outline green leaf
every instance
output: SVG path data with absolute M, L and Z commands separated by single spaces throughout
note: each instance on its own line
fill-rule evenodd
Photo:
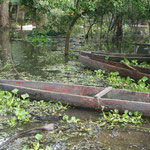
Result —
M 115 108 L 114 113 L 118 114 L 119 112 L 117 108 L 116 110 Z
M 144 83 L 145 82 L 148 80 L 148 79 L 149 78 L 144 76 L 142 79 Z
M 128 59 L 126 58 L 124 58 L 123 62 L 127 64 L 128 65 L 130 65 L 130 63 Z
M 37 140 L 41 140 L 43 136 L 44 135 L 38 134 L 36 134 L 35 137 Z
M 9 95 L 5 95 L 7 96 L 4 96 L 2 97 L 8 99 L 12 97 Z
M 132 114 L 133 113 L 129 112 L 129 115 L 132 116 Z
M 77 119 L 77 118 L 73 116 L 72 118 L 71 116 L 71 121 L 75 123 L 79 122 L 80 120 L 81 119 Z
M 67 115 L 64 115 L 63 118 L 63 120 L 67 121 L 69 118 Z
M 105 60 L 109 60 L 109 56 L 105 56 Z
M 16 89 L 12 90 L 13 95 L 14 94 L 17 94 L 19 90 L 17 89 Z
M 130 111 L 126 110 L 125 109 L 124 114 L 128 114 L 128 112 Z
M 20 96 L 25 100 L 25 99 L 30 97 L 29 96 L 27 93 Z
M 106 106 L 101 106 L 102 111 L 104 111 L 105 107 Z

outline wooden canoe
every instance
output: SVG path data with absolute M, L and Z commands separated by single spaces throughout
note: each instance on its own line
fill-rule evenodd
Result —
M 94 58 L 105 59 L 107 55 L 108 58 L 109 56 L 109 60 L 114 61 L 121 62 L 119 61 L 124 60 L 124 58 L 128 59 L 130 61 L 134 60 L 138 60 L 139 63 L 144 62 L 145 62 L 149 63 L 150 61 L 150 54 L 133 54 L 117 53 L 113 53 L 97 52 L 92 52 L 80 51 L 80 54 L 84 56 L 88 56 L 92 58 Z
M 94 70 L 96 70 L 100 69 L 104 70 L 108 72 L 119 72 L 120 76 L 125 77 L 129 76 L 129 77 L 133 78 L 136 82 L 140 79 L 145 76 L 148 77 L 147 83 L 150 83 L 150 69 L 138 67 L 132 66 L 131 67 L 121 63 L 107 60 L 103 59 L 94 59 L 87 56 L 79 56 L 79 59 L 81 63 Z
M 100 109 L 102 105 L 103 106 L 104 106 L 106 110 L 114 109 L 118 109 L 121 113 L 125 110 L 129 110 L 131 112 L 139 111 L 140 112 L 145 116 L 150 116 L 150 93 L 145 93 L 132 91 L 117 89 L 113 89 L 110 87 L 106 88 L 98 87 L 87 86 L 77 85 L 72 85 L 57 83 L 39 82 L 33 81 L 11 80 L 0 80 L 0 89 L 6 91 L 11 91 L 16 88 L 19 90 L 18 94 L 20 95 L 21 94 L 28 93 L 30 97 L 30 99 L 37 100 L 42 100 L 55 102 L 59 102 L 59 101 L 64 104 L 68 104 L 72 106 L 82 107 L 87 108 Z

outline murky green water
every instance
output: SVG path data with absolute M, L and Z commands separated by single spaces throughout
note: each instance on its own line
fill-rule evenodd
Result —
M 0 58 L 4 66 L 7 61 L 13 65 L 17 71 L 22 76 L 16 77 L 18 78 L 32 80 L 43 80 L 57 82 L 63 82 L 90 85 L 87 75 L 91 73 L 82 65 L 78 62 L 77 58 L 78 52 L 71 51 L 71 55 L 68 63 L 66 63 L 63 55 L 64 43 L 64 37 L 53 38 L 54 44 L 50 48 L 43 50 L 39 48 L 35 48 L 30 44 L 26 42 L 15 40 L 10 41 L 8 36 L 4 32 L 0 34 Z M 150 132 L 140 131 L 135 129 L 121 128 L 120 129 L 108 130 L 97 129 L 100 130 L 89 139 L 85 139 L 88 147 L 88 143 L 91 143 L 95 141 L 102 143 L 103 147 L 109 148 L 113 150 L 146 150 L 150 149 Z M 103 51 L 124 52 L 124 53 L 135 52 L 136 48 L 132 45 L 124 45 L 124 50 L 121 45 L 112 45 L 106 42 L 105 44 L 99 43 L 99 39 L 93 38 L 88 41 L 84 41 L 81 37 L 81 39 L 71 39 L 71 48 L 74 50 L 81 50 L 83 45 L 90 50 L 97 50 L 102 49 Z M 87 110 L 77 109 L 69 109 L 67 113 L 70 116 L 75 116 L 80 119 L 84 121 L 90 120 L 96 120 L 99 116 L 99 112 Z M 5 127 L 0 130 L 0 143 L 3 143 L 4 138 L 17 132 L 20 128 L 25 130 L 39 125 L 40 124 L 30 124 L 9 130 Z M 10 145 L 8 149 L 22 149 L 23 139 L 19 139 Z M 65 143 L 56 143 L 54 150 L 63 149 Z M 141 50 L 139 49 L 138 53 L 149 53 L 149 48 L 141 48 Z M 74 143 L 78 144 L 79 142 L 84 140 L 84 138 L 77 138 L 71 139 L 75 141 Z M 96 144 L 93 149 L 100 149 Z M 99 86 L 105 86 L 103 83 L 99 83 Z M 8 78 L 16 78 L 14 77 L 8 76 Z M 146 127 L 150 126 L 148 123 Z
M 97 150 L 106 149 L 110 148 L 110 150 L 149 150 L 150 148 L 150 142 L 149 144 L 150 137 L 150 133 L 145 131 L 139 131 L 135 129 L 137 128 L 131 129 L 127 128 L 123 127 L 125 128 L 120 128 L 111 130 L 98 128 L 97 129 L 92 136 L 88 137 L 80 136 L 75 135 L 74 138 L 69 138 L 69 140 L 72 140 L 74 145 L 80 145 L 80 142 L 84 144 L 81 144 L 83 148 L 81 149 L 93 149 Z M 70 117 L 75 116 L 83 121 L 86 121 L 90 119 L 95 120 L 99 117 L 99 113 L 94 111 L 83 110 L 79 109 L 69 109 L 67 113 Z M 22 130 L 27 130 L 36 127 L 42 126 L 45 123 L 30 123 L 30 124 L 22 126 L 18 126 L 18 128 L 11 128 L 10 130 L 6 129 L 1 130 L 0 133 L 0 143 L 4 142 L 3 139 L 5 137 L 11 137 L 14 133 L 18 133 Z M 5 149 L 9 150 L 22 150 L 24 144 L 27 139 L 27 137 L 23 138 L 20 138 L 16 140 L 12 143 Z M 58 142 L 57 139 L 55 144 L 51 144 L 55 150 L 59 150 L 63 149 L 68 150 L 68 149 L 72 150 L 71 147 L 73 147 L 71 143 L 70 148 L 65 146 L 66 142 L 63 140 Z M 149 128 L 149 124 L 146 124 L 145 127 Z M 89 148 L 88 145 L 92 147 L 93 148 Z M 92 145 L 92 141 L 94 145 Z M 85 146 L 82 145 L 86 144 L 85 145 Z

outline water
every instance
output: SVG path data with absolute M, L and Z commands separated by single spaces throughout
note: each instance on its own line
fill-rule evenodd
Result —
M 98 142 L 103 146 L 101 147 L 109 148 L 112 150 L 149 150 L 150 148 L 150 144 L 149 142 L 150 138 L 150 134 L 149 132 L 141 131 L 137 131 L 136 128 L 131 129 L 127 128 L 122 128 L 110 130 L 106 129 L 101 130 L 103 129 L 98 128 L 97 130 L 90 139 L 86 138 L 87 142 L 86 141 L 87 145 L 91 142 L 95 143 L 94 141 Z M 75 116 L 83 121 L 85 121 L 89 119 L 95 120 L 99 117 L 99 113 L 94 111 L 89 111 L 78 109 L 69 109 L 67 113 L 70 116 Z M 14 149 L 21 150 L 22 148 L 22 144 L 28 139 L 24 138 L 23 139 L 19 139 L 12 143 L 8 148 L 8 150 L 16 150 Z M 22 127 L 19 128 L 22 129 L 26 130 L 38 126 L 36 127 L 43 125 L 41 124 L 32 124 L 25 125 Z M 73 140 L 74 144 L 79 144 L 79 142 L 82 142 L 86 139 L 84 138 L 75 136 L 75 137 L 70 140 Z M 55 145 L 54 149 L 58 150 L 59 149 L 63 149 L 65 146 L 65 142 L 64 144 L 62 140 L 62 143 L 60 142 Z M 6 136 L 8 131 L 4 130 L 5 131 L 1 132 L 3 135 L 1 138 Z M 96 148 L 96 143 L 94 148 L 92 148 L 96 150 L 99 148 Z M 9 132 L 11 132 L 8 134 L 15 132 L 10 130 Z M 17 132 L 21 132 L 15 129 L 13 129 Z M 146 127 L 149 127 L 149 124 L 147 124 Z M 0 141 L 3 142 L 2 139 Z
M 65 63 L 65 58 L 63 57 L 64 41 L 64 37 L 56 37 L 58 38 L 53 37 L 55 44 L 51 47 L 49 49 L 43 50 L 39 48 L 34 48 L 31 44 L 21 41 L 15 41 L 17 40 L 10 41 L 8 36 L 4 32 L 0 34 L 0 58 L 4 66 L 7 61 L 17 70 L 23 79 L 36 80 L 43 80 L 57 82 L 63 82 L 89 85 L 85 72 L 85 69 L 78 61 L 76 55 L 79 53 L 71 54 L 69 63 Z M 79 144 L 80 140 L 86 143 L 85 146 L 88 146 L 89 143 L 94 143 L 95 141 L 100 142 L 103 146 L 111 149 L 112 150 L 150 150 L 150 133 L 146 131 L 139 131 L 135 129 L 125 128 L 121 128 L 119 129 L 108 130 L 106 129 L 97 129 L 97 132 L 91 136 L 94 136 L 85 140 L 89 141 L 84 141 L 85 137 L 83 138 L 71 138 L 74 140 L 74 144 Z M 67 113 L 70 117 L 75 116 L 85 122 L 89 119 L 93 121 L 98 119 L 100 112 L 88 110 L 70 108 Z M 8 131 L 5 127 L 0 130 L 0 143 L 2 143 L 5 137 L 12 134 L 19 132 L 19 128 L 26 130 L 38 125 L 40 124 L 30 124 L 22 126 L 17 128 L 11 129 Z M 81 50 L 83 43 L 83 39 L 71 39 L 71 49 Z M 129 46 L 131 47 L 130 51 L 128 46 L 124 50 L 122 47 L 121 51 L 117 49 L 116 45 L 109 45 L 110 51 L 114 50 L 115 52 L 135 52 L 134 46 Z M 106 51 L 106 45 L 99 44 L 99 42 L 95 42 L 98 44 L 93 44 L 96 39 L 92 38 L 94 39 L 88 41 L 89 44 L 94 46 L 90 48 L 98 50 L 101 48 Z M 23 140 L 19 139 L 14 142 L 8 149 L 12 149 L 12 147 L 18 150 L 22 148 Z M 62 149 L 66 142 L 58 142 L 54 149 Z M 94 144 L 93 149 L 99 149 L 99 145 Z M 149 124 L 144 125 L 149 129 Z M 143 53 L 149 53 L 146 49 Z

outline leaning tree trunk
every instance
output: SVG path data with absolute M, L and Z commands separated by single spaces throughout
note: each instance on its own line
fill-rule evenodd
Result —
M 65 56 L 68 56 L 69 54 L 69 42 L 70 36 L 72 29 L 74 26 L 76 22 L 81 15 L 79 14 L 77 14 L 73 19 L 69 27 L 66 35 L 65 48 Z
M 93 26 L 94 24 L 95 26 L 95 22 L 91 24 L 88 30 L 86 36 L 85 34 L 85 39 L 88 39 L 89 35 L 90 32 Z
M 0 5 L 0 27 L 5 28 L 9 27 L 9 0 L 3 0 L 5 1 L 1 4 Z

